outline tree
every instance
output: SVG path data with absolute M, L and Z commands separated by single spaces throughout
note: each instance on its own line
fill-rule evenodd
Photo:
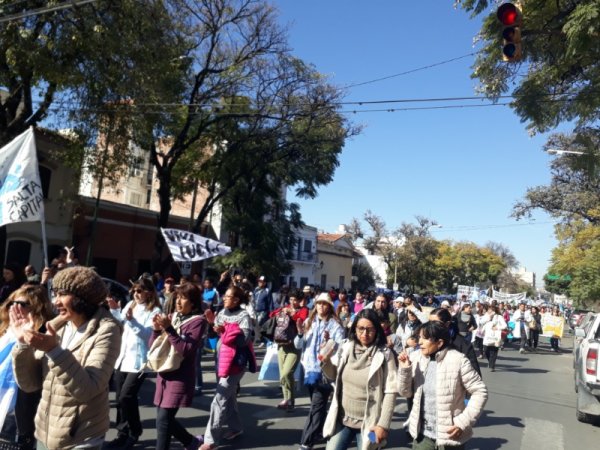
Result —
M 600 224 L 600 178 L 596 172 L 597 157 L 593 152 L 600 148 L 600 129 L 589 127 L 573 135 L 556 134 L 550 138 L 547 147 L 552 148 L 584 152 L 584 155 L 572 155 L 566 154 L 553 160 L 551 164 L 551 181 L 549 186 L 539 186 L 528 189 L 524 199 L 516 204 L 512 215 L 518 218 L 530 216 L 533 210 L 538 209 L 544 210 L 553 217 L 569 221 L 582 219 L 594 224 Z
M 187 87 L 172 104 L 161 109 L 161 114 L 150 116 L 144 129 L 152 163 L 155 167 L 159 183 L 158 192 L 160 207 L 158 226 L 165 226 L 169 218 L 176 166 L 188 151 L 199 151 L 199 142 L 209 154 L 195 165 L 192 185 L 200 184 L 207 193 L 206 201 L 197 213 L 194 229 L 198 229 L 213 207 L 250 172 L 262 167 L 269 171 L 268 162 L 292 162 L 302 158 L 308 165 L 296 165 L 288 178 L 300 196 L 314 197 L 318 187 L 331 181 L 344 140 L 355 132 L 336 111 L 341 94 L 340 90 L 332 86 L 310 66 L 291 56 L 286 47 L 285 33 L 276 23 L 275 10 L 260 0 L 170 0 L 171 12 L 182 24 L 180 41 L 190 42 L 181 69 L 188 78 Z M 248 167 L 247 142 L 265 137 L 271 145 L 253 148 L 258 151 Z M 158 231 L 154 259 L 160 258 L 164 244 Z M 316 151 L 324 153 L 316 166 L 310 161 Z
M 352 289 L 359 292 L 364 292 L 374 287 L 377 280 L 377 276 L 376 275 L 368 264 L 361 263 L 359 259 L 359 261 L 354 263 L 352 267 Z
M 501 256 L 494 253 L 490 248 L 480 247 L 470 242 L 457 242 L 446 241 L 439 244 L 438 256 L 435 260 L 435 266 L 437 270 L 437 288 L 447 292 L 453 291 L 456 284 L 468 285 L 472 286 L 478 284 L 496 283 L 500 274 L 506 269 L 506 264 Z
M 598 259 L 600 255 L 600 227 L 588 224 L 584 221 L 579 221 L 568 224 L 556 225 L 556 232 L 560 244 L 553 250 L 549 273 L 559 279 L 551 281 L 547 275 L 546 279 L 546 288 L 551 292 L 568 295 L 579 305 L 588 306 L 600 300 L 600 276 L 598 271 Z
M 476 16 L 484 12 L 491 4 L 494 10 L 485 17 L 478 38 L 482 45 L 475 62 L 472 76 L 480 81 L 478 90 L 488 97 L 496 99 L 507 92 L 513 95 L 512 107 L 531 132 L 545 132 L 564 122 L 571 122 L 580 127 L 595 123 L 599 117 L 598 71 L 600 67 L 600 44 L 598 38 L 599 29 L 600 5 L 596 0 L 554 1 L 535 0 L 526 2 L 523 12 L 522 38 L 523 60 L 517 64 L 507 64 L 501 60 L 501 25 L 495 15 L 496 2 L 485 0 L 457 0 L 456 4 Z
M 436 221 L 420 216 L 416 216 L 416 224 L 403 222 L 399 228 L 394 232 L 395 241 L 402 244 L 392 252 L 393 262 L 393 272 L 397 277 L 400 285 L 408 286 L 409 290 L 413 292 L 432 289 L 435 277 L 435 260 L 438 254 L 439 242 L 432 238 L 429 231 L 432 226 L 436 225 Z M 388 270 L 388 280 L 392 271 Z
M 28 128 L 51 116 L 56 126 L 72 126 L 71 120 L 81 123 L 81 115 L 102 112 L 106 103 L 139 97 L 141 92 L 133 88 L 145 86 L 140 77 L 153 78 L 153 74 L 166 74 L 165 66 L 171 56 L 179 51 L 179 46 L 169 34 L 173 27 L 162 1 L 141 2 L 134 0 L 98 0 L 92 3 L 5 22 L 0 30 L 0 146 Z M 20 1 L 0 0 L 3 16 L 27 12 L 48 5 L 48 1 L 36 0 Z

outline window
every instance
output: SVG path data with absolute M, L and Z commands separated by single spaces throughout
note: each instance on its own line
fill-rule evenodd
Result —
M 321 289 L 326 289 L 327 280 L 327 276 L 326 274 L 322 274 L 321 277 L 321 281 L 320 283 Z
M 31 249 L 31 243 L 27 241 L 21 240 L 13 240 L 9 242 L 6 257 L 6 262 L 14 262 L 18 263 L 24 267 L 25 265 L 29 264 L 30 255 Z
M 96 269 L 96 271 L 100 276 L 113 279 L 116 278 L 117 259 L 110 258 L 106 258 L 94 257 L 92 263 L 92 264 Z
M 293 276 L 291 276 L 290 275 L 289 280 L 288 286 L 291 288 L 292 288 L 296 287 L 296 283 Z
M 138 193 L 134 192 L 130 192 L 130 196 L 129 203 L 132 205 L 137 206 L 141 206 L 141 195 Z
M 146 204 L 150 204 L 152 192 L 152 190 L 150 189 L 147 190 L 146 199 Z
M 339 279 L 339 289 L 343 289 L 344 288 L 345 280 L 345 276 L 340 276 Z
M 47 199 L 49 191 L 52 173 L 52 171 L 48 168 L 43 166 L 39 166 L 39 172 L 41 185 L 44 199 Z
M 129 170 L 129 176 L 132 177 L 140 177 L 142 174 L 142 169 L 143 161 L 141 157 L 134 157 L 132 161 Z
M 304 243 L 304 249 L 303 251 L 307 253 L 312 253 L 312 241 L 310 240 L 305 240 Z
M 304 287 L 304 286 L 308 285 L 308 278 L 306 277 L 301 277 L 300 280 L 300 287 Z

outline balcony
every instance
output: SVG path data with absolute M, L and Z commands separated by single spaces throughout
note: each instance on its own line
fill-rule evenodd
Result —
M 312 263 L 316 262 L 316 253 L 310 252 L 304 252 L 300 251 L 302 252 L 295 252 L 288 255 L 288 259 L 291 261 L 296 261 Z

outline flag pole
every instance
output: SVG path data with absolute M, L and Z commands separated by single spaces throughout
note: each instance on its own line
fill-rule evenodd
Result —
M 49 267 L 47 249 L 47 241 L 46 232 L 45 221 L 45 217 L 43 217 L 41 221 L 42 239 L 43 252 L 43 256 L 44 268 Z

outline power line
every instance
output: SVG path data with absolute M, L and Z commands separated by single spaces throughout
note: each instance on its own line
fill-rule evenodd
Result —
M 472 56 L 476 55 L 476 51 L 471 53 L 458 57 L 424 66 L 395 74 L 375 79 L 357 83 L 351 84 L 343 87 L 347 89 L 374 83 L 398 77 L 428 69 L 446 64 Z
M 65 1 L 59 4 L 52 6 L 48 6 L 42 7 L 19 13 L 7 15 L 0 17 L 0 23 L 4 23 L 29 17 L 48 13 L 71 8 L 80 6 L 97 1 L 98 0 L 73 0 L 71 1 Z M 12 4 L 6 6 L 11 6 L 18 3 Z
M 449 231 L 449 232 L 460 231 L 471 231 L 491 229 L 504 228 L 524 227 L 527 226 L 538 225 L 555 224 L 560 223 L 557 221 L 545 221 L 541 222 L 530 222 L 518 224 L 492 225 L 475 225 L 471 226 L 469 225 L 450 227 L 446 227 L 438 228 L 434 230 L 430 230 L 431 233 L 435 233 Z

